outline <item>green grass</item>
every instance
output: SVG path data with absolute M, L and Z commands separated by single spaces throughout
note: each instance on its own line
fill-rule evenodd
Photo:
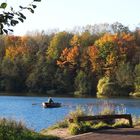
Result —
M 114 122 L 116 123 L 111 126 L 114 128 L 125 128 L 130 127 L 129 123 L 125 123 L 122 121 L 116 121 L 118 122 Z
M 102 129 L 111 128 L 112 126 L 106 123 L 101 121 L 102 122 L 100 122 L 95 125 L 91 126 L 91 127 L 93 130 L 96 129 L 94 130 L 98 129 Z
M 90 111 L 92 110 L 90 109 L 79 108 L 69 114 L 69 117 L 74 119 L 75 121 L 73 123 L 69 123 L 68 128 L 69 132 L 73 135 L 79 134 L 83 133 L 97 130 L 102 129 L 112 128 L 125 127 L 129 127 L 128 123 L 124 123 L 123 121 L 119 120 L 116 121 L 112 119 L 113 120 L 107 121 L 97 121 L 93 122 L 95 121 L 82 122 L 78 123 L 76 120 L 77 117 L 82 116 L 87 116 L 95 113 Z M 118 114 L 124 114 L 125 112 L 125 107 L 121 105 L 121 106 L 118 107 L 118 110 L 115 110 L 115 106 L 112 104 L 107 102 L 103 102 L 105 103 L 100 104 L 100 108 L 96 108 L 99 109 L 98 114 L 99 115 L 109 115 L 117 113 Z
M 63 121 L 59 122 L 50 128 L 49 129 L 49 130 L 51 129 L 68 128 L 69 133 L 73 135 L 81 134 L 82 133 L 94 131 L 102 129 L 114 128 L 118 128 L 129 127 L 129 124 L 127 120 L 121 119 L 114 120 L 114 119 L 107 121 L 98 121 L 100 120 L 94 121 L 78 122 L 77 119 L 77 117 L 82 116 L 94 115 L 93 108 L 89 107 L 90 108 L 79 107 L 74 111 L 70 112 L 69 114 Z M 97 115 L 103 115 L 120 114 L 124 114 L 126 113 L 126 109 L 125 109 L 124 105 L 119 105 L 116 110 L 115 106 L 113 104 L 106 102 L 98 105 L 101 106 L 96 108 L 99 110 Z M 140 124 L 140 118 L 133 117 L 133 122 L 135 122 L 135 124 Z M 70 118 L 74 120 L 73 123 L 71 123 L 67 120 L 70 119 Z M 48 129 L 44 129 L 44 131 L 47 131 Z
M 17 122 L 14 120 L 2 118 L 0 120 L 0 140 L 58 140 L 58 137 L 52 136 L 44 136 L 38 133 L 33 131 L 33 130 L 28 129 L 22 122 Z

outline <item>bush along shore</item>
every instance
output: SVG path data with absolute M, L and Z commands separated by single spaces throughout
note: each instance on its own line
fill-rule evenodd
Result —
M 35 132 L 32 130 L 27 128 L 22 122 L 18 122 L 14 120 L 3 118 L 1 118 L 0 121 L 0 140 L 56 140 L 60 139 L 58 137 L 49 135 L 45 136 L 39 133 Z
M 47 129 L 42 130 L 41 133 L 44 134 L 54 133 L 55 134 L 56 130 L 59 132 L 59 128 L 60 130 L 64 130 L 67 134 L 64 135 L 66 136 L 71 135 L 75 135 L 88 132 L 94 131 L 102 129 L 106 129 L 110 128 L 114 129 L 117 128 L 130 127 L 128 121 L 124 119 L 115 120 L 105 121 L 94 121 L 78 122 L 76 119 L 77 117 L 82 116 L 95 115 L 95 114 L 92 107 L 85 108 L 81 107 L 78 107 L 77 109 L 69 113 L 69 114 L 64 120 L 57 123 L 51 127 Z M 100 110 L 98 107 L 98 112 L 97 110 L 96 115 L 103 115 L 120 114 L 125 114 L 125 108 L 124 106 L 116 107 L 110 103 L 106 102 L 100 105 Z M 132 119 L 133 119 L 133 123 L 134 127 L 136 126 L 140 126 L 140 118 L 138 117 L 133 116 Z M 69 118 L 73 118 L 74 120 L 71 124 L 69 121 Z M 58 134 L 61 138 L 61 134 L 60 136 L 59 133 L 56 133 L 57 136 Z

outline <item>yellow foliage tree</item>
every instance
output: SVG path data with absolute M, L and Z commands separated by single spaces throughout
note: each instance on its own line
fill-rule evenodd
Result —
M 5 55 L 5 57 L 11 59 L 12 61 L 15 57 L 20 56 L 22 56 L 26 54 L 28 51 L 29 50 L 25 47 L 20 47 L 22 46 L 18 47 L 13 47 L 9 46 L 11 47 L 6 48 Z

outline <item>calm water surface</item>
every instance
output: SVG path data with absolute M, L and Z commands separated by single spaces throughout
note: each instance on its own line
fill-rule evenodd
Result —
M 0 96 L 0 116 L 3 117 L 15 119 L 24 121 L 27 126 L 35 130 L 35 131 L 39 131 L 44 128 L 46 128 L 54 124 L 58 121 L 63 119 L 69 112 L 73 110 L 78 106 L 80 105 L 85 107 L 88 106 L 92 106 L 92 109 L 96 112 L 100 106 L 101 103 L 107 101 L 112 104 L 122 106 L 122 105 L 126 107 L 126 111 L 127 113 L 131 113 L 138 116 L 139 114 L 140 116 L 140 99 L 109 99 L 83 98 L 53 98 L 55 102 L 60 102 L 64 105 L 60 108 L 54 108 L 48 109 L 50 108 L 44 109 L 40 104 L 48 99 L 47 97 L 38 97 L 10 96 Z M 34 103 L 36 103 L 36 105 L 31 105 Z

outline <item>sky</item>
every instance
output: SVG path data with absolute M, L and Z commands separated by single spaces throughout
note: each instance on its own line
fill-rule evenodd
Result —
M 15 27 L 14 28 L 14 34 L 17 35 L 23 35 L 27 33 L 29 31 L 43 31 L 41 30 L 47 31 L 55 29 L 59 29 L 60 31 L 73 29 L 73 27 L 91 25 L 103 23 L 113 23 L 117 21 L 125 25 L 130 27 L 132 29 L 137 26 L 140 22 L 140 0 L 42 0 L 42 2 L 37 3 L 37 7 L 34 14 L 30 13 L 31 12 L 26 12 L 26 16 L 27 18 L 25 22 L 20 24 Z M 33 0 L 15 0 L 7 0 L 8 3 L 14 7 L 16 7 L 19 5 L 27 5 Z

